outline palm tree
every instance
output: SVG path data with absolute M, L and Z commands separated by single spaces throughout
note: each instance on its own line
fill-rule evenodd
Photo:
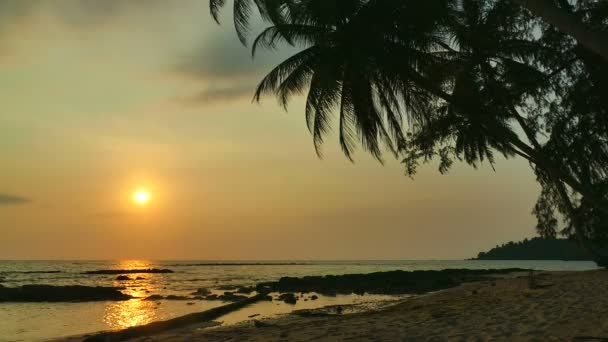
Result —
M 320 154 L 320 146 L 331 127 L 333 113 L 338 111 L 339 142 L 346 156 L 350 159 L 357 141 L 376 158 L 381 159 L 382 144 L 395 154 L 404 141 L 404 116 L 412 123 L 423 124 L 430 111 L 433 95 L 425 90 L 424 80 L 431 80 L 439 74 L 440 64 L 450 61 L 436 51 L 444 42 L 441 30 L 448 15 L 447 1 L 428 3 L 409 1 L 316 0 L 312 1 L 295 1 L 283 4 L 280 10 L 282 18 L 279 22 L 263 31 L 255 40 L 252 48 L 254 53 L 260 47 L 273 48 L 282 43 L 295 45 L 303 49 L 276 67 L 261 81 L 254 98 L 259 101 L 263 94 L 274 92 L 285 107 L 292 95 L 303 93 L 308 88 L 305 111 L 308 126 L 313 135 L 316 150 Z M 435 78 L 434 83 L 442 81 Z
M 396 155 L 406 154 L 404 161 L 410 173 L 410 159 L 429 158 L 438 153 L 445 171 L 454 157 L 475 165 L 478 161 L 493 160 L 493 151 L 497 151 L 508 157 L 519 154 L 533 165 L 540 179 L 558 193 L 562 207 L 573 206 L 565 186 L 579 193 L 599 211 L 605 211 L 605 201 L 568 168 L 564 168 L 537 139 L 537 129 L 516 108 L 526 106 L 526 94 L 542 86 L 562 68 L 572 68 L 573 60 L 554 71 L 538 68 L 538 55 L 556 53 L 529 38 L 531 27 L 519 24 L 524 15 L 520 9 L 505 1 L 455 0 L 430 1 L 397 0 L 234 0 L 235 23 L 240 40 L 246 42 L 247 24 L 254 4 L 271 25 L 254 40 L 252 48 L 253 54 L 260 48 L 275 48 L 282 44 L 289 44 L 299 47 L 300 51 L 275 67 L 259 84 L 254 99 L 259 101 L 263 94 L 274 93 L 285 108 L 292 96 L 307 92 L 305 114 L 317 152 L 321 156 L 320 146 L 334 123 L 333 116 L 337 114 L 339 142 L 345 154 L 350 160 L 357 143 L 381 161 L 383 145 Z M 576 208 L 562 212 L 570 216 L 577 235 L 584 244 L 583 224 L 575 222 Z M 211 0 L 211 9 L 215 19 L 224 0 Z M 521 138 L 512 125 L 518 125 L 526 137 Z

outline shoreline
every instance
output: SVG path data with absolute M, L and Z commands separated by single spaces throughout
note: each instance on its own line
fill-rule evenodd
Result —
M 406 299 L 396 304 L 377 310 L 342 315 L 302 316 L 291 314 L 261 321 L 251 320 L 232 325 L 209 328 L 209 325 L 195 324 L 175 330 L 169 330 L 133 339 L 129 341 L 180 341 L 184 340 L 261 341 L 285 340 L 294 341 L 333 340 L 380 340 L 384 341 L 401 340 L 452 339 L 473 338 L 483 340 L 547 340 L 568 341 L 593 338 L 597 340 L 608 340 L 608 270 L 587 271 L 541 272 L 531 281 L 529 277 L 515 275 L 467 283 L 451 288 Z M 83 340 L 81 336 L 53 340 L 67 342 Z

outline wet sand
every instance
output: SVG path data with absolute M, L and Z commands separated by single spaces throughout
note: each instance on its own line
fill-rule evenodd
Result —
M 459 287 L 410 299 L 380 311 L 328 317 L 305 318 L 289 315 L 276 319 L 263 321 L 262 327 L 256 327 L 253 320 L 236 325 L 202 329 L 203 325 L 195 325 L 182 329 L 136 339 L 135 341 L 369 341 L 520 340 L 551 341 L 608 341 L 608 271 L 603 271 L 541 273 L 535 277 L 538 288 L 531 289 L 527 276 L 464 284 Z

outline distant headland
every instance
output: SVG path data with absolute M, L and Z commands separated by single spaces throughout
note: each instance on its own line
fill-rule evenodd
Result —
M 519 242 L 509 242 L 496 247 L 486 252 L 480 252 L 474 260 L 554 260 L 577 261 L 584 261 L 591 260 L 587 254 L 578 246 L 576 242 L 567 239 L 545 238 L 536 237 L 531 239 L 526 239 Z

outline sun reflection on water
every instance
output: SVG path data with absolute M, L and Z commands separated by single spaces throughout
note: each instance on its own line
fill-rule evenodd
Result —
M 151 287 L 149 283 L 151 275 L 135 274 L 130 275 L 134 279 L 139 276 L 144 279 L 139 279 L 125 282 L 115 281 L 112 286 L 119 287 L 124 287 L 122 292 L 136 298 L 127 301 L 113 302 L 108 304 L 105 310 L 103 321 L 111 329 L 121 329 L 146 324 L 157 320 L 157 304 L 153 301 L 148 301 L 141 299 L 148 296 L 147 288 Z M 117 268 L 126 270 L 135 269 L 143 269 L 152 268 L 151 263 L 146 261 L 138 260 L 128 260 L 117 263 Z
M 132 299 L 127 301 L 112 303 L 107 306 L 104 317 L 104 322 L 112 329 L 126 328 L 146 324 L 156 320 L 156 304 L 152 301 L 147 301 L 140 299 Z

